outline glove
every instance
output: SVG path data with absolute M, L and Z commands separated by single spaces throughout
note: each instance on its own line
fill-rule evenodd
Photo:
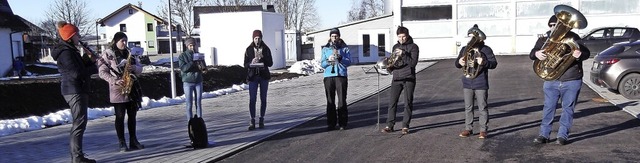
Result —
M 536 52 L 535 55 L 539 60 L 545 60 L 547 56 L 541 52 L 543 52 L 544 51 L 540 50 Z

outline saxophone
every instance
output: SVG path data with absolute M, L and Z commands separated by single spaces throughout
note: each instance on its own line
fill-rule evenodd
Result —
M 131 63 L 132 55 L 130 49 L 127 48 L 129 54 L 127 58 L 126 63 L 123 69 L 122 78 L 123 82 L 122 86 L 120 90 L 120 93 L 124 95 L 128 95 L 131 91 L 134 81 L 136 78 L 135 74 L 132 74 L 130 71 L 131 67 Z

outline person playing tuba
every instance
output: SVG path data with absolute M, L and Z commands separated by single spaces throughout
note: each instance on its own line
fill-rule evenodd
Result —
M 534 139 L 534 143 L 541 144 L 546 144 L 549 140 L 558 100 L 561 100 L 562 112 L 559 120 L 560 124 L 557 134 L 556 144 L 565 145 L 568 141 L 569 133 L 572 126 L 574 109 L 577 103 L 579 93 L 581 89 L 583 75 L 582 62 L 589 58 L 590 52 L 588 48 L 578 42 L 572 42 L 581 39 L 577 34 L 568 30 L 555 30 L 558 29 L 565 29 L 568 27 L 572 28 L 573 24 L 583 28 L 586 27 L 587 22 L 583 15 L 574 8 L 564 5 L 559 5 L 553 8 L 556 14 L 549 18 L 548 23 L 550 30 L 546 32 L 546 37 L 540 37 L 528 56 L 536 63 L 544 63 L 549 60 L 555 60 L 559 58 L 568 59 L 566 70 L 556 73 L 561 74 L 555 79 L 545 80 L 543 85 L 544 101 L 542 116 L 538 137 Z M 563 56 L 554 56 L 558 54 L 548 52 L 558 51 L 559 47 L 567 47 L 567 45 L 558 44 L 555 40 L 572 40 L 570 44 L 577 44 L 577 48 L 566 48 L 558 52 Z M 552 73 L 546 73 L 545 70 L 537 71 L 534 65 L 534 71 L 540 72 L 545 72 L 544 74 L 554 74 Z M 554 48 L 546 49 L 547 45 L 554 45 Z M 567 19 L 572 17 L 575 17 L 583 19 Z M 552 38 L 559 35 L 563 36 L 559 38 Z M 557 33 L 563 31 L 567 33 Z M 543 66 L 547 64 L 539 64 Z
M 114 36 L 109 47 L 103 51 L 101 63 L 99 67 L 99 76 L 109 84 L 109 97 L 115 111 L 115 127 L 119 144 L 120 152 L 125 152 L 130 150 L 143 149 L 144 147 L 138 140 L 136 133 L 136 114 L 140 107 L 141 91 L 135 80 L 135 78 L 130 75 L 138 75 L 142 73 L 142 66 L 138 57 L 132 57 L 131 51 L 127 47 L 127 35 L 122 32 L 117 32 Z M 127 146 L 124 134 L 124 122 L 125 112 L 128 116 L 129 146 Z M 128 82 L 134 82 L 130 90 L 122 89 L 125 88 Z
M 461 78 L 462 82 L 465 107 L 465 129 L 458 135 L 461 137 L 467 137 L 473 134 L 474 105 L 474 101 L 476 101 L 480 114 L 479 116 L 480 130 L 478 138 L 483 139 L 487 137 L 488 125 L 488 117 L 487 102 L 489 85 L 488 74 L 488 69 L 495 69 L 498 64 L 492 50 L 489 46 L 485 45 L 484 38 L 481 39 L 476 37 L 485 37 L 478 34 L 484 35 L 477 25 L 475 25 L 469 29 L 468 34 L 471 39 L 470 43 L 462 48 L 455 62 L 455 68 L 470 68 L 474 69 L 473 78 L 469 78 L 469 74 L 463 74 Z M 470 72 L 464 71 L 466 73 Z

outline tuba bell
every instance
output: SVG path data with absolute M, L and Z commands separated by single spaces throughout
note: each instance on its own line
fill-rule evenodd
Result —
M 478 64 L 475 58 L 476 58 L 482 55 L 476 45 L 480 43 L 486 39 L 486 35 L 479 29 L 474 27 L 469 30 L 468 33 L 473 35 L 470 40 L 467 44 L 464 51 L 463 55 L 463 59 L 466 63 L 462 65 L 463 74 L 466 78 L 471 79 L 473 79 L 477 77 L 480 72 L 481 72 L 482 68 L 479 63 Z
M 556 25 L 552 29 L 541 49 L 547 56 L 546 60 L 535 60 L 533 66 L 534 72 L 541 78 L 548 81 L 558 79 L 569 67 L 576 59 L 570 54 L 575 50 L 579 49 L 579 45 L 571 38 L 563 38 L 572 28 L 583 29 L 587 26 L 587 20 L 581 12 L 567 5 L 558 5 L 554 7 L 555 16 L 557 17 Z

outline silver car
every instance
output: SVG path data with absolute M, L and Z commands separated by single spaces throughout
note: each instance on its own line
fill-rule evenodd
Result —
M 640 41 L 634 40 L 617 43 L 595 56 L 591 70 L 591 82 L 599 86 L 606 88 L 615 93 L 619 93 L 626 98 L 631 99 L 640 99 Z

